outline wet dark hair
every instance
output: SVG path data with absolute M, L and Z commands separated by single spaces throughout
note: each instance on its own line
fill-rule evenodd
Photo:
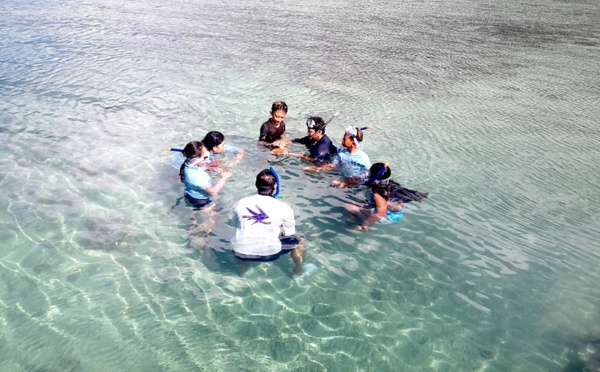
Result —
M 324 120 L 320 117 L 316 116 L 310 116 L 306 121 L 307 128 L 311 129 L 315 129 L 315 131 L 321 131 L 323 135 L 324 133 L 325 135 L 325 130 L 326 124 Z
M 389 200 L 397 202 L 407 203 L 413 201 L 420 201 L 428 197 L 428 193 L 409 189 L 403 187 L 398 183 L 392 180 L 387 180 L 391 175 L 391 171 L 390 167 L 383 163 L 376 163 L 371 166 L 369 173 L 372 181 L 369 185 L 374 193 L 376 193 L 383 197 L 386 201 Z
M 265 169 L 259 173 L 256 178 L 256 182 L 255 184 L 257 188 L 259 195 L 272 196 L 275 190 L 275 186 L 277 183 L 275 176 L 269 169 Z
M 286 103 L 282 101 L 276 101 L 275 103 L 274 101 L 271 107 L 271 112 L 274 113 L 279 110 L 281 110 L 285 112 L 286 114 L 288 111 L 288 107 Z
M 185 158 L 197 158 L 201 156 L 205 147 L 203 143 L 199 141 L 190 141 L 183 149 L 182 153 Z M 180 172 L 179 172 L 182 183 L 184 179 L 183 169 L 184 170 L 186 161 L 184 161 L 180 168 Z
M 379 181 L 388 179 L 391 175 L 391 168 L 384 163 L 374 163 L 369 170 L 370 180 L 375 181 Z
M 215 131 L 211 131 L 206 134 L 206 135 L 202 141 L 202 142 L 209 152 L 215 147 L 218 146 L 224 141 L 225 137 L 221 132 Z

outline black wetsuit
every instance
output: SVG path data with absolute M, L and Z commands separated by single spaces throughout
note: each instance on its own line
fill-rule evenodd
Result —
M 273 143 L 274 141 L 281 140 L 283 135 L 285 131 L 285 123 L 283 122 L 280 123 L 279 127 L 275 127 L 272 123 L 270 118 L 269 120 L 262 124 L 260 131 L 259 141 L 262 141 L 268 143 Z
M 293 143 L 300 143 L 305 145 L 310 152 L 310 156 L 313 160 L 314 163 L 318 165 L 323 164 L 330 163 L 334 158 L 337 153 L 337 149 L 327 135 L 323 135 L 323 137 L 318 141 L 313 140 L 308 136 L 298 139 L 293 139 Z

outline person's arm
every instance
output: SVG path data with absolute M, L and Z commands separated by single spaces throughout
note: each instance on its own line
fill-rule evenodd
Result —
M 356 186 L 361 185 L 364 183 L 366 177 L 363 173 L 362 175 L 355 176 L 353 177 L 349 177 L 344 180 L 336 180 L 332 181 L 332 185 L 336 187 L 342 187 L 340 188 L 348 187 L 352 187 Z
M 231 164 L 231 166 L 235 166 L 236 165 L 240 162 L 244 155 L 244 149 L 240 148 L 236 154 L 236 158 Z
M 274 145 L 273 143 L 270 143 L 266 141 L 266 140 L 268 136 L 268 132 L 267 123 L 265 123 L 261 126 L 259 138 L 259 143 L 264 146 L 271 147 L 275 146 Z
M 399 211 L 403 209 L 404 207 L 404 203 L 402 202 L 399 202 L 395 203 L 388 203 L 387 205 L 387 209 L 391 211 Z
M 221 173 L 221 179 L 213 186 L 204 189 L 205 192 L 211 195 L 215 195 L 219 193 L 224 186 L 226 182 L 227 179 L 231 177 L 232 173 L 225 171 Z
M 301 159 L 311 162 L 314 160 L 310 157 L 305 155 L 294 153 L 286 153 L 287 155 Z
M 350 187 L 354 187 L 363 184 L 364 178 L 362 177 L 350 177 L 352 178 L 348 178 L 345 180 L 336 180 L 332 181 L 332 186 L 337 187 L 343 188 Z
M 338 164 L 336 163 L 328 163 L 320 166 L 316 165 L 310 165 L 305 167 L 304 169 L 317 172 L 323 171 L 327 171 L 331 170 L 336 167 L 337 167 Z
M 280 147 L 288 145 L 294 143 L 294 140 L 288 140 L 282 139 L 280 140 L 274 141 L 271 145 L 275 147 Z
M 382 218 L 385 218 L 387 214 L 387 201 L 380 195 L 376 193 L 373 193 L 373 197 L 375 205 L 376 212 L 371 214 L 368 218 L 363 221 L 360 227 L 361 229 L 366 231 L 370 225 L 376 222 Z

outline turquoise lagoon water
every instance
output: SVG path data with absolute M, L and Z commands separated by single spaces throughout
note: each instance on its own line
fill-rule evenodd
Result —
M 0 371 L 288 371 L 575 371 L 599 367 L 600 193 L 600 78 L 600 11 L 597 1 L 392 1 L 164 2 L 75 1 L 61 0 L 19 2 L 7 0 L 0 6 Z M 307 172 L 299 160 L 272 156 L 255 145 L 260 124 L 267 119 L 271 101 L 283 99 L 291 106 L 286 121 L 290 137 L 302 135 L 306 116 L 340 114 L 326 130 L 338 144 L 346 124 L 372 125 L 362 146 L 374 161 L 389 161 L 397 182 L 431 193 L 428 201 L 408 205 L 404 221 L 396 226 L 378 226 L 365 233 L 346 229 L 343 204 L 362 200 L 362 192 L 330 188 L 332 174 Z M 253 180 L 259 169 L 276 166 L 283 180 L 281 198 L 295 207 L 298 228 L 308 238 L 308 259 L 320 270 L 300 283 L 292 280 L 288 258 L 255 267 L 247 278 L 239 277 L 227 243 L 234 231 L 230 212 L 237 199 L 254 193 Z M 166 148 L 202 138 L 208 130 L 224 131 L 229 142 L 246 149 L 246 156 L 219 197 L 220 218 L 203 251 L 191 248 L 188 233 L 189 210 L 175 202 L 183 193 Z

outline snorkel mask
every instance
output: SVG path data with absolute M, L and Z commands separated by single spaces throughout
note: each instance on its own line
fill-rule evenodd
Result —
M 358 148 L 359 143 L 357 137 L 358 129 L 352 126 L 353 125 L 348 125 L 345 130 L 345 132 L 353 141 L 356 145 Z
M 307 130 L 308 129 L 314 129 L 316 133 L 309 137 L 311 138 L 309 139 L 313 139 L 316 134 L 320 131 L 323 133 L 325 128 L 334 118 L 338 116 L 339 112 L 336 112 L 330 119 L 323 123 L 320 123 L 314 120 L 315 117 L 309 117 L 306 121 Z
M 368 185 L 374 182 L 378 181 L 379 178 L 382 177 L 382 176 L 388 168 L 389 166 L 388 162 L 384 163 L 384 167 L 374 176 L 364 181 L 364 185 Z
M 308 129 L 313 129 L 316 131 L 322 131 L 325 127 L 328 124 L 324 123 L 320 123 L 316 121 L 313 117 L 309 117 L 306 121 L 307 130 Z

